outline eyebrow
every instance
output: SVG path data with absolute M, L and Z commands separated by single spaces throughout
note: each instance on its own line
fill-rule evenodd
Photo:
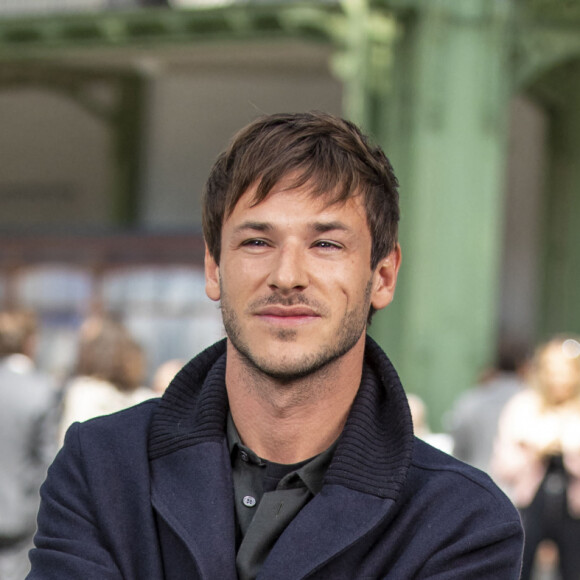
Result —
M 333 221 L 329 222 L 316 222 L 312 225 L 312 229 L 317 232 L 321 233 L 325 233 L 331 231 L 338 230 L 347 232 L 352 230 L 347 225 L 342 222 L 338 221 Z
M 267 232 L 272 230 L 273 226 L 266 222 L 249 221 L 245 221 L 239 225 L 234 229 L 234 233 L 238 233 L 247 230 L 251 230 L 261 232 Z
M 339 231 L 350 232 L 352 229 L 342 222 L 340 221 L 331 221 L 327 222 L 315 222 L 308 225 L 312 230 L 318 233 L 325 233 L 338 230 Z M 269 232 L 276 228 L 269 222 L 249 221 L 245 221 L 237 226 L 234 230 L 234 233 L 238 233 L 249 230 L 260 232 Z

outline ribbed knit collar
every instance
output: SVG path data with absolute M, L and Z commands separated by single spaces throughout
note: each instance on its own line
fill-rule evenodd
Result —
M 404 483 L 411 460 L 413 445 L 413 428 L 407 400 L 395 369 L 379 346 L 367 335 L 361 384 L 325 478 L 325 484 L 335 484 L 381 497 L 395 499 Z M 189 446 L 209 441 L 225 441 L 228 402 L 225 384 L 226 343 L 223 339 L 190 361 L 176 376 L 162 398 L 152 420 L 149 436 L 149 455 L 152 460 Z

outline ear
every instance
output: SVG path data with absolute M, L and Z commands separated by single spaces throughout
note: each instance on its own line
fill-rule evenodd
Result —
M 383 309 L 393 300 L 394 296 L 398 273 L 401 262 L 401 249 L 398 243 L 390 254 L 381 260 L 374 272 L 373 289 L 371 297 L 371 304 L 377 310 Z
M 209 251 L 206 244 L 205 249 L 204 268 L 205 266 L 205 290 L 208 297 L 214 301 L 219 301 L 221 296 L 219 267 Z

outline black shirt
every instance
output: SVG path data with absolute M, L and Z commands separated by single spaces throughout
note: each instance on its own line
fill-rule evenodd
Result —
M 335 449 L 335 444 L 319 455 L 299 463 L 287 465 L 270 462 L 259 457 L 242 443 L 230 413 L 228 414 L 227 435 L 232 465 L 237 528 L 237 554 L 236 563 L 240 580 L 249 580 L 255 578 L 277 539 L 292 520 L 314 495 L 321 490 L 324 476 Z

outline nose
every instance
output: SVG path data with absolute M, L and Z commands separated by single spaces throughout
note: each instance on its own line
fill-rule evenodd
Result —
M 287 245 L 280 248 L 273 261 L 267 282 L 271 289 L 276 289 L 283 292 L 287 292 L 298 289 L 304 289 L 308 284 L 309 277 L 307 272 L 304 254 L 296 247 Z

